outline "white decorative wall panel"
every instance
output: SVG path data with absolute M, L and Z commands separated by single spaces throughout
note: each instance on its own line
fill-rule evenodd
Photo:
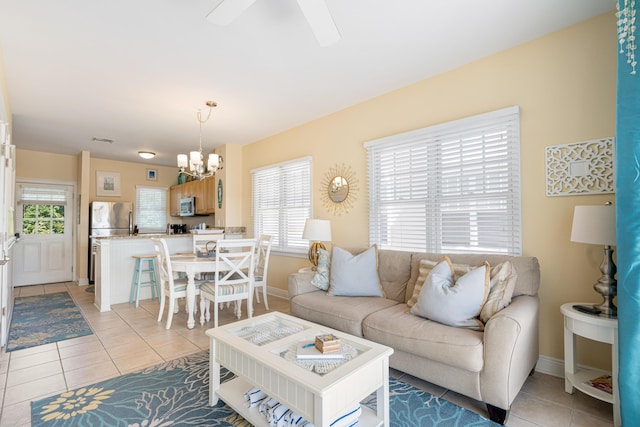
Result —
M 551 146 L 545 147 L 546 173 L 546 196 L 555 196 L 580 195 L 611 193 L 615 193 L 615 167 L 614 163 L 615 153 L 615 139 L 611 137 L 575 143 Z

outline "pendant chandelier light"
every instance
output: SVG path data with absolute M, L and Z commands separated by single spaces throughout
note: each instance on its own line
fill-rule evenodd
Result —
M 212 153 L 208 155 L 206 166 L 204 162 L 204 157 L 202 153 L 202 125 L 208 121 L 211 115 L 212 109 L 218 105 L 213 101 L 207 101 L 206 105 L 209 109 L 207 116 L 203 121 L 201 110 L 198 110 L 197 117 L 199 124 L 199 150 L 190 152 L 189 156 L 182 154 L 177 154 L 177 164 L 181 173 L 188 175 L 200 180 L 214 175 L 217 170 L 223 168 L 219 164 L 224 160 L 218 154 Z

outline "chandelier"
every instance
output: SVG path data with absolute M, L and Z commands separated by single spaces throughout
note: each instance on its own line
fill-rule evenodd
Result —
M 202 125 L 208 121 L 211 115 L 212 109 L 218 105 L 213 101 L 207 101 L 206 105 L 209 109 L 207 116 L 203 121 L 201 110 L 198 110 L 197 117 L 199 124 L 199 150 L 190 152 L 189 156 L 182 154 L 177 154 L 177 164 L 180 170 L 180 173 L 188 175 L 200 180 L 214 175 L 217 170 L 223 168 L 219 164 L 224 160 L 218 154 L 212 153 L 208 155 L 208 159 L 205 166 L 202 150 Z

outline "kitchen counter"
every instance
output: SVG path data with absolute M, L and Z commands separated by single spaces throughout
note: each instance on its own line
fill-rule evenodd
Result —
M 108 239 L 111 240 L 139 239 L 148 239 L 153 237 L 172 238 L 188 237 L 191 238 L 192 233 L 177 234 L 155 233 L 140 233 L 136 235 L 103 236 L 95 237 L 96 241 Z M 224 228 L 213 228 L 216 230 L 223 230 L 223 233 L 229 235 L 244 235 L 246 232 L 246 227 L 226 227 Z
M 165 235 L 161 234 L 153 235 L 148 234 L 133 236 L 113 236 L 96 239 L 96 261 L 95 294 L 94 304 L 100 312 L 110 311 L 113 304 L 128 303 L 129 299 L 135 263 L 134 255 L 155 255 L 155 250 L 151 241 L 152 237 L 165 237 L 170 254 L 193 251 L 193 240 L 191 234 Z M 151 299 L 151 288 L 142 288 L 140 292 L 140 299 Z
M 119 240 L 142 239 L 149 239 L 154 237 L 169 238 L 174 238 L 187 237 L 191 238 L 191 233 L 182 234 L 150 233 L 146 234 L 129 235 L 107 236 L 103 236 L 95 237 L 96 241 L 105 240 Z

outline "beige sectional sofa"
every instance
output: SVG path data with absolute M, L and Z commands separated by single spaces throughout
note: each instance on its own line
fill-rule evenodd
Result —
M 528 376 L 532 373 L 538 358 L 538 325 L 540 268 L 536 258 L 473 254 L 448 254 L 452 263 L 476 265 L 488 260 L 491 267 L 509 259 L 518 275 L 511 304 L 491 317 L 482 331 L 452 327 L 411 314 L 406 303 L 411 298 L 418 276 L 421 259 L 439 260 L 444 255 L 380 250 L 378 254 L 378 272 L 386 297 L 365 297 L 331 296 L 311 284 L 314 272 L 306 271 L 290 274 L 288 281 L 291 313 L 296 316 L 392 347 L 395 351 L 390 360 L 391 367 L 483 402 L 487 405 L 490 418 L 499 423 L 505 422 L 511 404 Z

